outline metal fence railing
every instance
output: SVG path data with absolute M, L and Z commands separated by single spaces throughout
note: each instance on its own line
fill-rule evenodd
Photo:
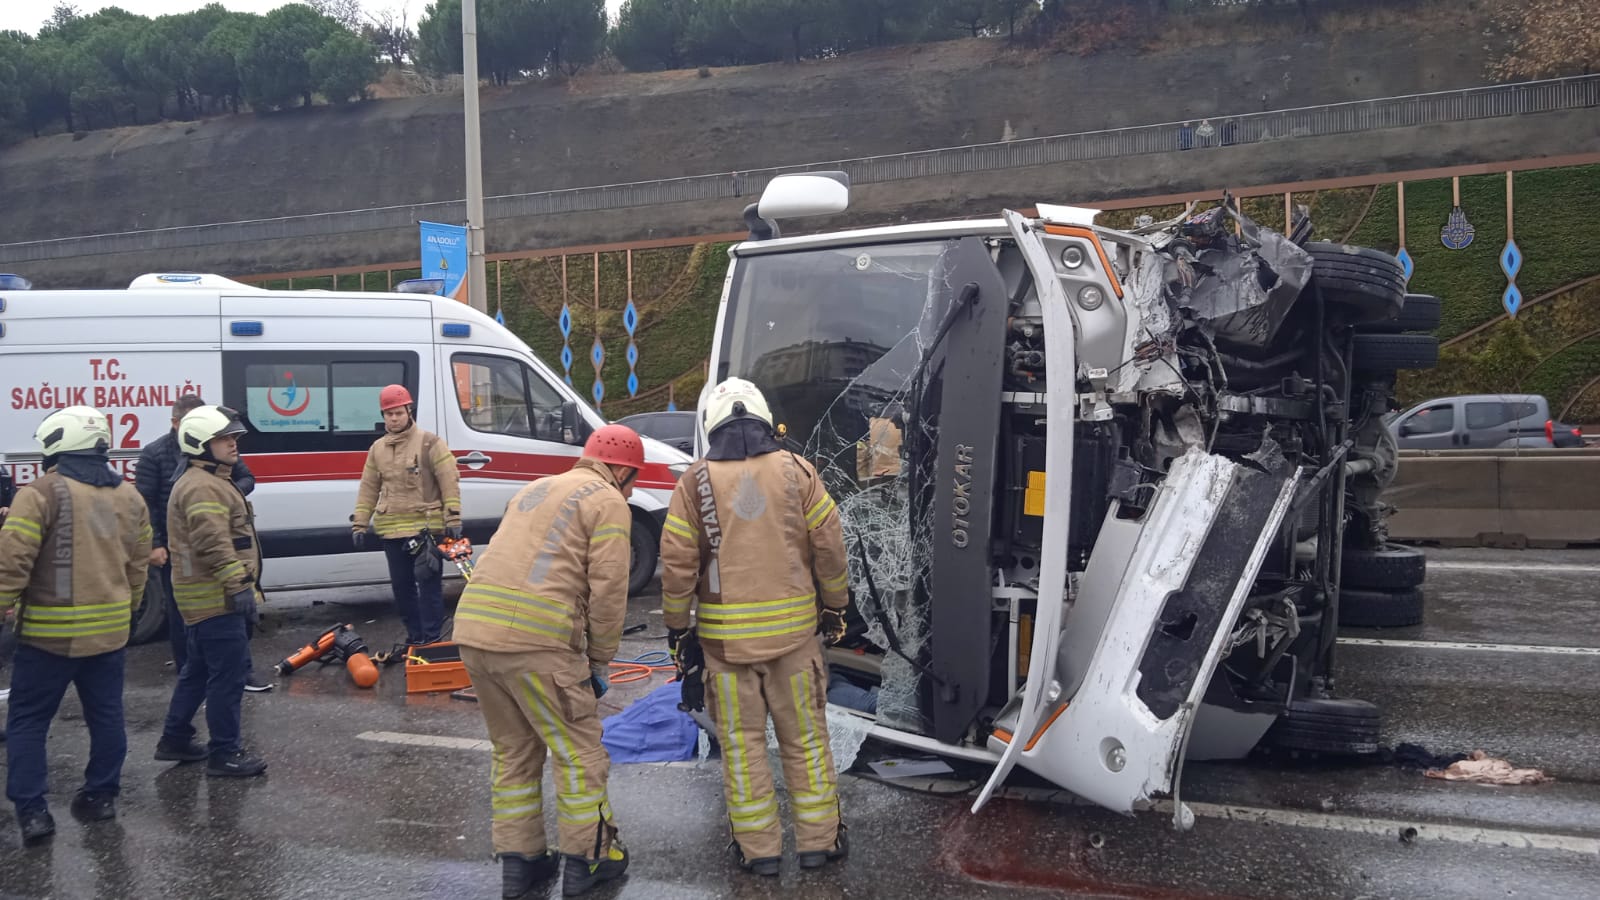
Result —
M 486 219 L 490 220 L 757 196 L 772 178 L 785 172 L 843 169 L 856 185 L 1169 152 L 1211 146 L 1259 143 L 1600 107 L 1600 75 L 1583 76 L 1219 117 L 1206 129 L 1198 123 L 1166 123 L 782 167 L 492 197 L 486 200 Z M 465 221 L 465 201 L 450 201 L 0 244 L 0 263 L 10 264 L 89 255 L 150 251 L 412 228 L 421 220 Z

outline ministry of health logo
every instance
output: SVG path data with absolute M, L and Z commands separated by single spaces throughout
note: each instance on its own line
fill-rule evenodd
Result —
M 278 414 L 291 417 L 299 415 L 308 407 L 311 397 L 309 390 L 303 391 L 298 387 L 292 372 L 285 372 L 283 376 L 288 382 L 286 387 L 269 389 L 267 395 L 268 406 Z M 281 393 L 283 400 L 282 406 L 274 397 Z

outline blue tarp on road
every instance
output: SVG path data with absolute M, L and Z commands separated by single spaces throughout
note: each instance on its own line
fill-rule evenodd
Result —
M 603 720 L 603 743 L 615 763 L 633 763 L 686 761 L 695 759 L 699 728 L 690 716 L 676 708 L 681 696 L 681 683 L 670 680 L 639 699 L 621 712 Z

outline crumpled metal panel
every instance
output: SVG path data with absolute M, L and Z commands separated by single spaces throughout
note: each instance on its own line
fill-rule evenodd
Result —
M 1194 275 L 1193 286 L 1179 292 L 1177 305 L 1188 312 L 1218 343 L 1239 347 L 1262 348 L 1269 346 L 1312 275 L 1312 256 L 1278 232 L 1262 228 L 1247 217 L 1235 214 L 1241 233 L 1240 237 L 1212 229 L 1199 236 L 1204 245 L 1191 264 Z M 1186 263 L 1181 261 L 1175 265 L 1182 270 Z

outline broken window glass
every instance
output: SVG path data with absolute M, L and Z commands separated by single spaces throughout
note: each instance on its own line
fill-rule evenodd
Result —
M 918 436 L 905 433 L 913 377 L 950 296 L 943 276 L 954 241 L 930 241 L 754 255 L 742 260 L 729 299 L 718 380 L 737 375 L 761 385 L 777 422 L 786 427 L 786 444 L 812 462 L 838 505 L 845 532 L 855 604 L 868 625 L 868 639 L 883 649 L 893 647 L 920 662 L 929 634 L 929 612 L 924 602 L 932 543 L 931 516 L 913 523 L 909 509 L 911 484 L 932 485 L 937 429 L 924 425 Z M 877 717 L 882 724 L 911 731 L 926 732 L 925 716 L 918 704 L 921 676 L 914 664 L 892 651 L 884 656 Z

